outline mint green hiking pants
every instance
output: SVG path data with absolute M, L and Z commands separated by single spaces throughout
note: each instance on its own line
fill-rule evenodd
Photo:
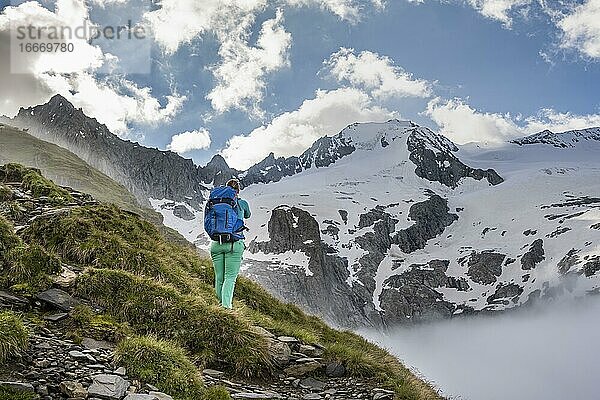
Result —
M 210 248 L 211 256 L 213 262 L 215 275 L 215 289 L 217 297 L 223 307 L 231 309 L 236 280 L 240 270 L 243 252 L 245 247 L 243 240 L 240 240 L 233 243 L 227 243 L 219 244 L 219 242 L 213 241 Z

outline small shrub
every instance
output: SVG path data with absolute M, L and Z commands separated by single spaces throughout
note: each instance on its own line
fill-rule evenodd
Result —
M 250 324 L 238 314 L 206 302 L 200 297 L 182 294 L 172 286 L 163 284 L 122 271 L 105 270 L 90 270 L 79 277 L 76 289 L 77 294 L 88 299 L 105 308 L 119 321 L 126 322 L 138 333 L 144 335 L 152 334 L 176 341 L 181 344 L 204 363 L 213 363 L 220 359 L 234 372 L 240 375 L 257 377 L 270 375 L 271 367 L 266 341 L 250 330 Z
M 0 286 L 10 287 L 26 294 L 32 294 L 38 291 L 47 289 L 52 283 L 50 276 L 61 272 L 61 264 L 59 259 L 55 256 L 49 254 L 41 247 L 37 245 L 33 245 L 29 246 L 21 244 L 8 251 L 4 258 L 4 263 L 0 267 L 0 271 L 2 274 L 0 278 Z
M 204 400 L 231 400 L 231 396 L 225 387 L 218 385 L 212 386 L 206 389 L 201 399 Z
M 157 386 L 161 390 L 180 400 L 193 399 L 199 399 L 203 391 L 203 385 L 197 369 L 185 354 L 184 350 L 175 343 L 157 339 L 149 336 L 145 336 L 124 340 L 118 345 L 115 355 L 115 362 L 127 369 L 128 375 L 144 382 Z
M 2 185 L 0 183 L 0 202 L 3 202 L 12 200 L 13 196 L 13 192 L 12 191 L 8 186 Z
M 133 334 L 130 327 L 126 324 L 117 322 L 111 316 L 104 314 L 96 314 L 90 307 L 83 305 L 79 305 L 70 313 L 73 320 L 73 328 L 70 333 L 73 338 L 82 337 L 90 337 L 97 340 L 103 340 L 111 342 L 118 342 Z
M 27 348 L 29 335 L 28 331 L 23 324 L 22 320 L 12 312 L 0 312 L 0 363 L 3 363 L 10 358 L 18 356 Z

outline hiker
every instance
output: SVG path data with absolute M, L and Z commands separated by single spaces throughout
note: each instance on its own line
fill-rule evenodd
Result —
M 241 265 L 243 252 L 245 248 L 243 231 L 247 230 L 243 221 L 251 216 L 250 208 L 247 202 L 239 197 L 241 186 L 237 179 L 230 179 L 225 186 L 216 187 L 212 190 L 205 209 L 205 229 L 212 240 L 210 251 L 214 267 L 216 295 L 223 307 L 231 309 L 235 284 Z

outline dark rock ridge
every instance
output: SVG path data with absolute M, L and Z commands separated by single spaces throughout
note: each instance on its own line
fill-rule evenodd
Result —
M 531 245 L 528 251 L 522 256 L 521 261 L 521 268 L 524 270 L 530 270 L 536 267 L 535 266 L 545 259 L 544 253 L 543 243 L 543 239 L 536 239 Z
M 447 204 L 447 200 L 435 194 L 431 194 L 428 200 L 412 205 L 409 211 L 409 218 L 416 222 L 412 226 L 397 233 L 393 240 L 394 243 L 399 245 L 400 249 L 406 253 L 410 253 L 425 247 L 427 241 L 436 237 L 442 233 L 445 229 L 458 219 L 458 215 L 450 213 Z
M 523 288 L 514 283 L 504 284 L 500 283 L 497 287 L 496 290 L 493 295 L 492 295 L 487 298 L 487 302 L 491 304 L 501 304 L 508 305 L 510 304 L 509 300 L 515 303 L 517 302 L 519 297 L 523 292 Z
M 462 264 L 467 263 L 468 270 L 467 271 L 467 275 L 475 282 L 486 285 L 494 283 L 502 273 L 502 265 L 506 257 L 506 255 L 491 251 L 486 251 L 482 252 L 473 252 L 466 260 L 464 259 L 458 260 Z
M 407 271 L 401 274 L 390 277 L 384 283 L 385 289 L 380 297 L 380 303 L 385 312 L 384 316 L 387 324 L 395 324 L 442 317 L 451 317 L 457 308 L 454 304 L 444 300 L 441 292 L 434 290 L 443 287 L 452 288 L 462 291 L 468 290 L 469 286 L 464 278 L 459 279 L 446 276 L 449 260 L 432 260 L 426 265 L 411 265 Z
M 415 128 L 408 137 L 407 142 L 410 153 L 410 159 L 416 166 L 415 172 L 417 176 L 432 181 L 436 181 L 453 188 L 458 186 L 459 182 L 464 178 L 469 177 L 478 180 L 486 179 L 492 185 L 496 185 L 501 183 L 505 180 L 496 173 L 493 169 L 481 170 L 483 169 L 475 169 L 464 164 L 452 153 L 459 149 L 449 140 L 441 135 L 434 133 L 427 129 L 421 128 Z
M 379 314 L 375 311 L 371 300 L 365 300 L 363 296 L 346 283 L 349 277 L 348 262 L 334 254 L 334 250 L 322 242 L 318 223 L 308 212 L 296 207 L 280 206 L 273 211 L 268 227 L 270 241 L 263 242 L 251 241 L 248 248 L 251 253 L 262 252 L 270 254 L 279 254 L 287 252 L 303 252 L 309 259 L 308 267 L 309 273 L 302 266 L 290 271 L 277 265 L 272 268 L 266 267 L 262 264 L 253 268 L 252 261 L 246 261 L 250 264 L 247 275 L 258 282 L 269 291 L 277 296 L 302 307 L 311 313 L 319 315 L 329 322 L 337 325 L 352 326 L 377 326 L 381 324 Z M 288 289 L 291 287 L 295 288 L 293 292 Z
M 342 133 L 332 137 L 325 136 L 319 139 L 308 149 L 298 157 L 293 156 L 286 158 L 282 157 L 276 158 L 273 153 L 263 160 L 239 175 L 243 185 L 247 186 L 258 183 L 263 183 L 276 182 L 287 176 L 291 176 L 295 174 L 311 168 L 319 168 L 326 167 L 334 163 L 338 160 L 353 153 L 356 149 Z
M 575 130 L 559 133 L 555 133 L 549 130 L 545 130 L 541 132 L 522 138 L 514 140 L 511 142 L 521 146 L 526 145 L 541 144 L 550 145 L 559 148 L 571 148 L 580 143 L 584 143 L 588 141 L 600 141 L 600 127 L 595 127 L 581 130 Z
M 125 186 L 133 193 L 141 204 L 148 205 L 148 198 L 166 198 L 177 201 L 184 201 L 198 209 L 203 200 L 201 191 L 205 184 L 222 183 L 238 172 L 228 167 L 222 156 L 215 156 L 206 167 L 196 167 L 192 161 L 172 152 L 149 148 L 121 139 L 109 131 L 107 127 L 96 120 L 85 115 L 81 109 L 76 109 L 70 102 L 60 95 L 55 95 L 45 104 L 20 110 L 18 115 L 10 122 L 18 127 L 27 129 L 30 134 L 41 139 L 54 143 L 71 151 L 91 165 Z

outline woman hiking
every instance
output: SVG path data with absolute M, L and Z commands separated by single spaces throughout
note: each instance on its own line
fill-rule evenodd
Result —
M 243 231 L 247 229 L 244 225 L 244 219 L 250 218 L 251 212 L 248 203 L 239 197 L 241 186 L 237 179 L 230 179 L 224 187 L 217 187 L 212 190 L 205 211 L 205 229 L 212 240 L 210 251 L 214 267 L 216 295 L 223 307 L 231 309 L 236 280 L 240 270 L 243 252 L 245 247 Z

